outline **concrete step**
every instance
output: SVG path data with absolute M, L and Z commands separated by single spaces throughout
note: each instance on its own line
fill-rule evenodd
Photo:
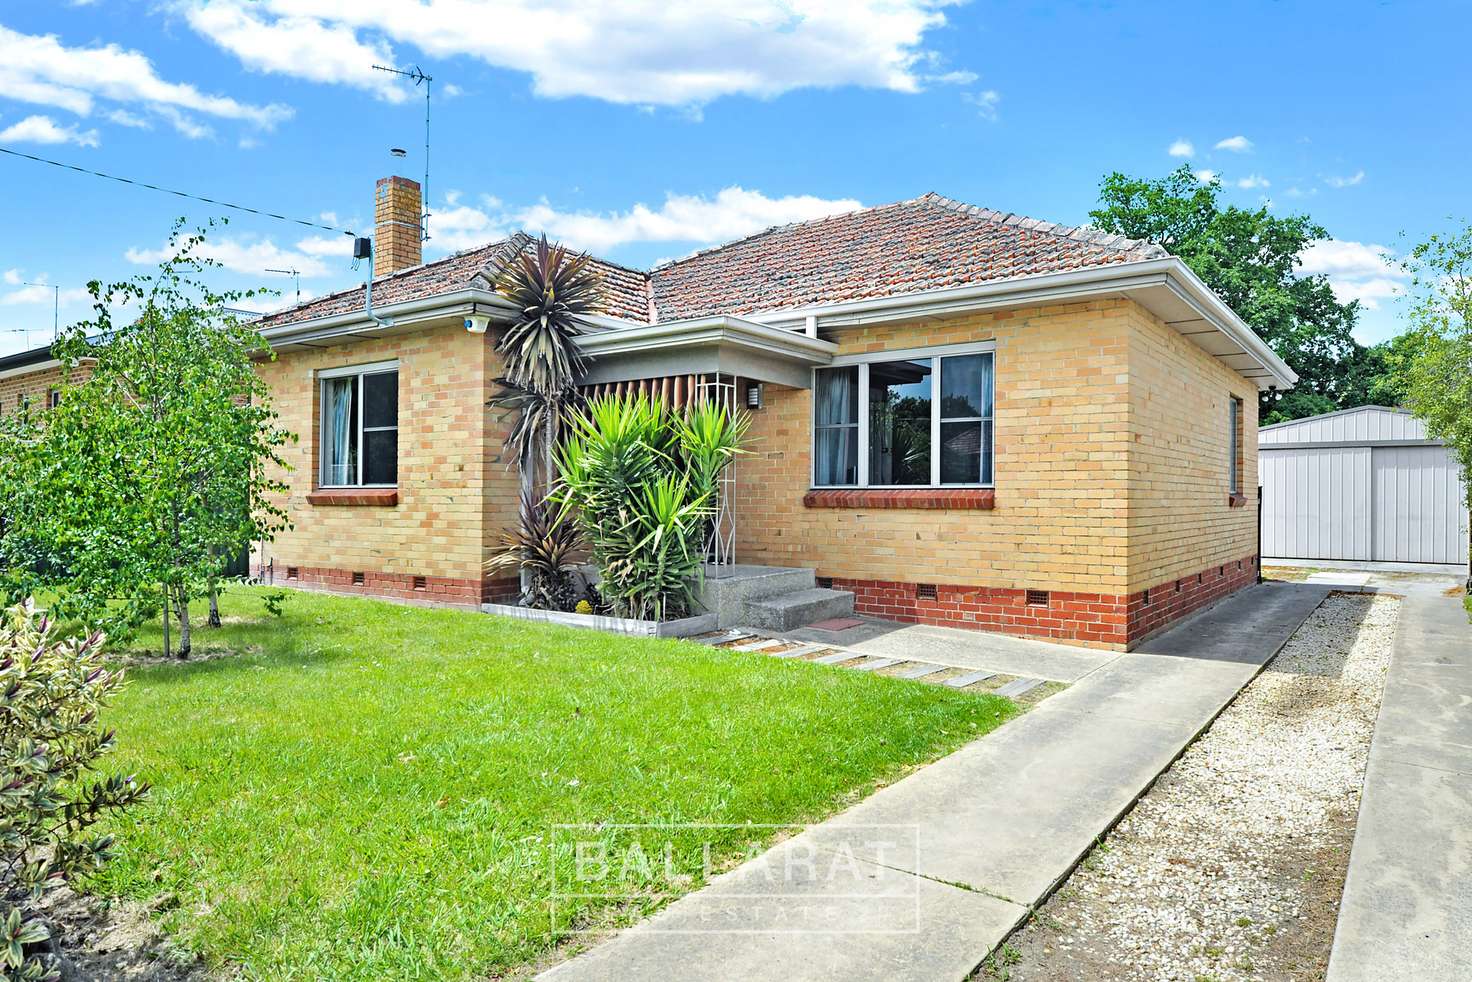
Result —
M 742 625 L 773 631 L 786 631 L 824 619 L 853 614 L 854 596 L 851 592 L 820 588 L 808 588 L 746 601 L 743 607 Z

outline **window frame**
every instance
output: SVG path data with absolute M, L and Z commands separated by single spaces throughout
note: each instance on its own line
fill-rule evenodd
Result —
M 369 432 L 386 432 L 392 430 L 397 434 L 400 429 L 397 410 L 393 427 L 365 427 L 364 378 L 371 376 L 400 373 L 400 362 L 396 360 L 318 370 L 315 374 L 318 404 L 317 487 L 321 489 L 393 489 L 398 487 L 398 442 L 395 440 L 395 470 L 396 480 L 392 483 L 363 483 L 361 479 L 364 464 L 364 433 Z M 328 409 L 327 382 L 348 377 L 354 378 L 354 394 L 358 407 L 358 422 L 354 436 L 357 446 L 357 475 L 360 479 L 357 483 L 329 483 L 326 471 L 328 457 L 326 453 L 328 426 L 327 415 Z
M 1243 399 L 1230 392 L 1228 401 L 1229 409 L 1229 458 L 1228 462 L 1229 480 L 1229 494 L 1233 496 L 1242 495 L 1243 474 L 1241 464 L 1243 455 L 1244 421 L 1245 404 Z
M 810 416 L 810 463 L 809 486 L 811 490 L 923 490 L 946 489 L 994 489 L 996 480 L 995 451 L 995 414 L 996 346 L 994 340 L 948 345 L 895 349 L 835 357 L 830 364 L 812 369 L 810 392 L 817 393 L 817 373 L 823 370 L 858 367 L 858 453 L 857 484 L 817 484 L 818 454 L 818 431 L 816 398 Z M 870 437 L 869 366 L 876 363 L 927 360 L 932 361 L 931 378 L 932 391 L 930 430 L 931 443 L 930 482 L 926 484 L 878 485 L 870 483 Z M 987 421 L 992 424 L 992 482 L 940 483 L 941 467 L 942 379 L 944 358 L 987 353 L 992 358 L 991 385 L 992 415 L 979 417 L 947 417 L 944 421 L 978 420 L 985 434 Z

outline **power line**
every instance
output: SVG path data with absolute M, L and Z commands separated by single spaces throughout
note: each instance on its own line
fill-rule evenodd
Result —
M 0 153 L 84 174 L 157 191 L 222 207 L 312 228 L 353 236 L 353 231 L 244 206 L 124 177 L 114 175 L 6 148 L 0 146 Z

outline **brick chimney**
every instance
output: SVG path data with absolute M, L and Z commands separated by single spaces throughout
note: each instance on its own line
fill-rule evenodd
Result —
M 422 263 L 421 186 L 417 181 L 397 176 L 392 176 L 378 180 L 375 192 L 375 217 L 374 276 L 379 277 Z

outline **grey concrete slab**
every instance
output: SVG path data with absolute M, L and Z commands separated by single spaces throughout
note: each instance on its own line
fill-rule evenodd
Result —
M 1413 978 L 1421 982 L 1447 982 L 1472 978 L 1472 712 L 1472 628 L 1459 598 L 1416 592 L 1404 599 L 1385 695 L 1375 729 L 1328 974 L 1329 982 L 1362 982 L 1390 978 Z
M 862 671 L 874 671 L 902 663 L 903 659 L 886 658 L 870 656 L 864 661 L 852 666 L 855 670 Z
M 757 900 L 740 889 L 758 875 L 746 864 L 711 887 L 683 899 L 650 921 L 547 974 L 556 980 L 668 978 L 695 979 L 962 979 L 1013 929 L 1019 916 L 1047 894 L 1284 643 L 1328 592 L 1322 587 L 1266 585 L 1245 590 L 1149 642 L 1147 651 L 1119 655 L 1014 721 L 876 793 L 833 819 L 807 829 L 783 844 L 784 849 L 841 857 L 890 872 L 922 883 L 920 929 L 914 935 L 790 935 L 774 929 L 785 924 L 779 902 L 769 931 L 737 935 L 661 932 L 656 927 L 711 923 L 724 925 L 750 917 Z M 871 833 L 874 828 L 913 830 L 913 848 L 897 851 Z M 814 900 L 834 900 L 832 886 L 813 884 Z M 1186 689 L 1191 696 L 1169 698 L 1173 689 Z
M 995 690 L 995 694 L 1010 697 L 1020 696 L 1043 684 L 1044 680 L 1033 678 L 1019 678 L 1007 683 Z
M 797 639 L 835 643 L 862 653 L 920 661 L 973 670 L 985 669 L 998 674 L 1038 677 L 1054 681 L 1073 682 L 1117 657 L 1117 653 L 979 631 L 921 625 L 903 624 L 864 617 L 862 625 L 842 632 L 818 632 L 803 628 L 787 634 Z
M 779 647 L 787 643 L 781 639 L 761 639 L 759 640 L 733 646 L 731 650 L 743 652 L 759 652 L 765 649 Z
M 971 672 L 943 680 L 941 684 L 954 688 L 962 688 L 994 677 L 996 673 L 984 670 Z
M 799 658 L 820 651 L 826 650 L 828 646 L 816 644 L 804 644 L 797 647 L 778 652 L 771 652 L 772 657 L 787 659 Z
M 925 663 L 920 663 L 893 674 L 895 678 L 915 680 L 947 670 L 949 666 Z
M 815 663 L 822 664 L 834 664 L 844 661 L 851 660 L 860 656 L 856 653 L 848 651 L 839 650 L 810 660 Z

